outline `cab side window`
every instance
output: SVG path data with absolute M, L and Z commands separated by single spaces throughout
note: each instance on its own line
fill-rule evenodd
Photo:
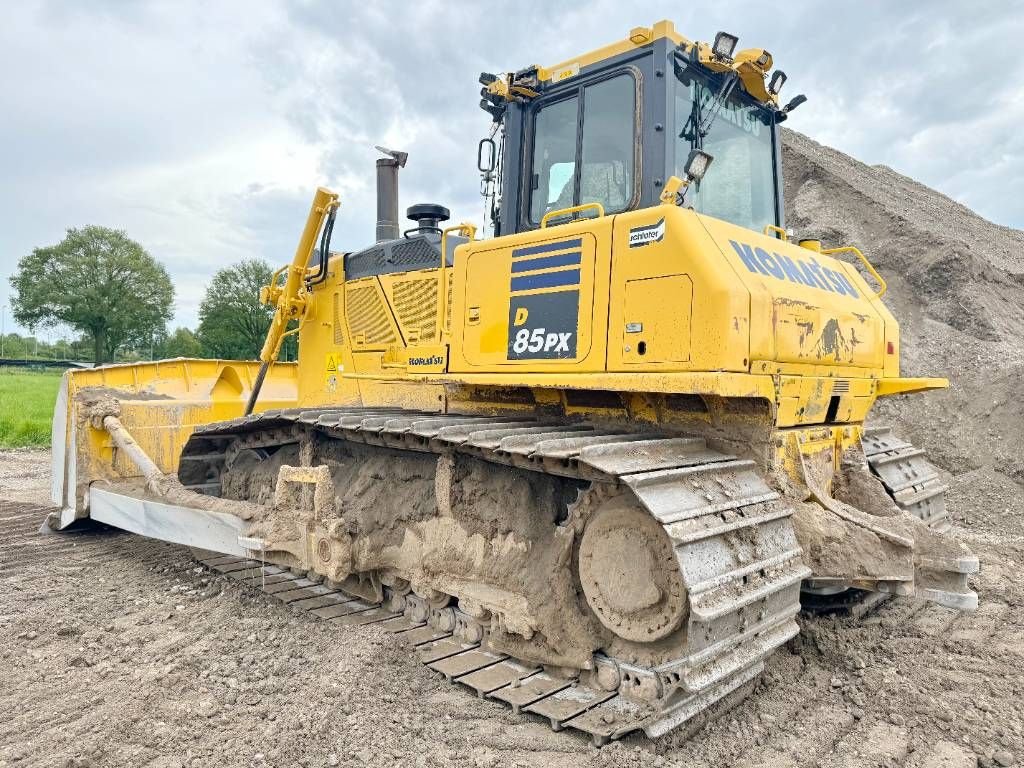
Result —
M 632 196 L 634 184 L 634 156 L 635 88 L 632 77 L 623 75 L 584 88 L 584 106 L 580 192 L 577 204 L 599 201 L 607 212 L 620 212 L 626 209 Z
M 579 88 L 569 97 L 541 106 L 534 116 L 534 138 L 530 198 L 530 222 L 537 225 L 546 212 L 591 202 L 599 202 L 607 213 L 622 212 L 631 206 L 635 191 L 636 88 L 634 79 L 627 73 Z
M 531 221 L 537 224 L 546 212 L 573 205 L 577 147 L 578 97 L 574 96 L 543 107 L 536 113 L 535 121 L 533 189 L 531 195 Z M 567 189 L 569 202 L 562 204 L 565 200 Z

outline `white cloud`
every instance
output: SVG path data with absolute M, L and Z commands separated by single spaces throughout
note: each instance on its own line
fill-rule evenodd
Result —
M 627 4 L 603 0 L 565 11 L 537 0 L 486 6 L 467 3 L 247 2 L 105 2 L 8 4 L 0 42 L 0 302 L 10 293 L 6 278 L 31 247 L 57 242 L 67 227 L 94 223 L 123 228 L 168 266 L 178 286 L 177 323 L 194 325 L 203 286 L 214 269 L 251 254 L 279 263 L 288 259 L 314 187 L 327 182 L 343 195 L 335 241 L 338 247 L 357 248 L 373 238 L 373 144 L 398 146 L 412 155 L 402 179 L 403 205 L 429 200 L 447 204 L 456 219 L 481 220 L 474 147 L 489 125 L 478 104 L 476 74 L 552 63 L 623 37 L 631 27 L 670 17 L 687 37 L 709 39 L 720 28 L 740 34 L 741 44 L 765 46 L 790 76 L 786 92 L 805 92 L 811 100 L 792 116 L 791 126 L 870 163 L 883 163 L 950 194 L 1000 223 L 1024 227 L 1024 160 L 1022 75 L 1015 44 L 1024 34 L 1020 1 L 985 5 L 936 2 L 920 7 L 876 1 L 851 6 L 806 1 L 770 6 L 727 1 L 699 7 L 666 2 Z

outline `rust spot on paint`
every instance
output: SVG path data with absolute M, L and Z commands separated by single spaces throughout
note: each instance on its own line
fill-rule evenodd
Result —
M 816 306 L 804 301 L 787 297 L 779 297 L 774 300 L 775 305 L 792 306 L 798 306 L 810 309 L 817 309 Z
M 827 357 L 832 356 L 837 359 L 851 357 L 852 348 L 850 343 L 845 337 L 837 320 L 833 318 L 827 321 L 816 346 L 816 351 L 820 357 Z
M 800 348 L 804 346 L 805 342 L 814 331 L 814 323 L 811 321 L 797 321 L 796 324 L 800 332 L 799 339 Z

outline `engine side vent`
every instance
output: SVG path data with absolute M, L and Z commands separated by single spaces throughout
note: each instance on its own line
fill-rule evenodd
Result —
M 354 344 L 367 345 L 384 345 L 394 343 L 396 339 L 387 310 L 379 295 L 375 282 L 358 285 L 346 286 L 347 312 Z
M 373 274 L 378 274 L 386 267 L 386 250 L 379 245 L 356 253 L 352 253 L 345 257 L 345 272 L 351 279 Z
M 344 344 L 344 340 L 343 319 L 341 315 L 341 299 L 340 292 L 336 291 L 333 295 L 333 336 L 334 344 L 340 346 Z
M 834 382 L 832 391 L 834 395 L 847 394 L 850 390 L 850 381 L 841 379 Z
M 400 241 L 392 246 L 388 261 L 393 264 L 421 269 L 433 266 L 440 267 L 440 257 L 439 250 L 424 238 L 416 237 Z
M 436 276 L 395 281 L 394 287 L 394 305 L 397 318 L 404 334 L 410 342 L 432 340 L 437 330 L 438 294 L 438 282 Z
M 449 278 L 447 286 L 447 308 L 445 318 L 445 326 L 442 330 L 446 332 L 450 331 L 453 308 L 453 281 Z

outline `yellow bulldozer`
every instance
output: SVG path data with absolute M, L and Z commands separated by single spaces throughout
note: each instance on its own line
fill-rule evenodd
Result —
M 779 104 L 785 77 L 764 49 L 737 50 L 737 37 L 720 32 L 711 43 L 689 41 L 666 21 L 630 30 L 627 38 L 553 66 L 482 76 L 481 106 L 494 120 L 477 156 L 494 236 L 479 239 L 472 224 L 447 225 L 449 211 L 437 204 L 413 205 L 404 233 L 398 221 L 398 176 L 407 154 L 387 149 L 377 163 L 377 242 L 352 253 L 330 251 L 338 195 L 318 189 L 293 259 L 262 292 L 275 315 L 259 362 L 172 360 L 69 372 L 64 379 L 53 427 L 54 529 L 68 529 L 86 518 L 197 549 L 200 561 L 315 616 L 344 625 L 376 623 L 402 636 L 429 667 L 479 694 L 605 742 L 639 729 L 655 737 L 748 690 L 770 654 L 797 634 L 800 606 L 848 605 L 877 594 L 907 596 L 969 611 L 978 603 L 968 584 L 978 559 L 950 536 L 940 475 L 917 448 L 864 422 L 877 398 L 944 387 L 944 379 L 900 377 L 900 327 L 882 301 L 885 283 L 859 249 L 794 238 L 784 227 L 780 126 L 804 96 Z M 298 363 L 276 362 L 283 337 L 298 334 Z

